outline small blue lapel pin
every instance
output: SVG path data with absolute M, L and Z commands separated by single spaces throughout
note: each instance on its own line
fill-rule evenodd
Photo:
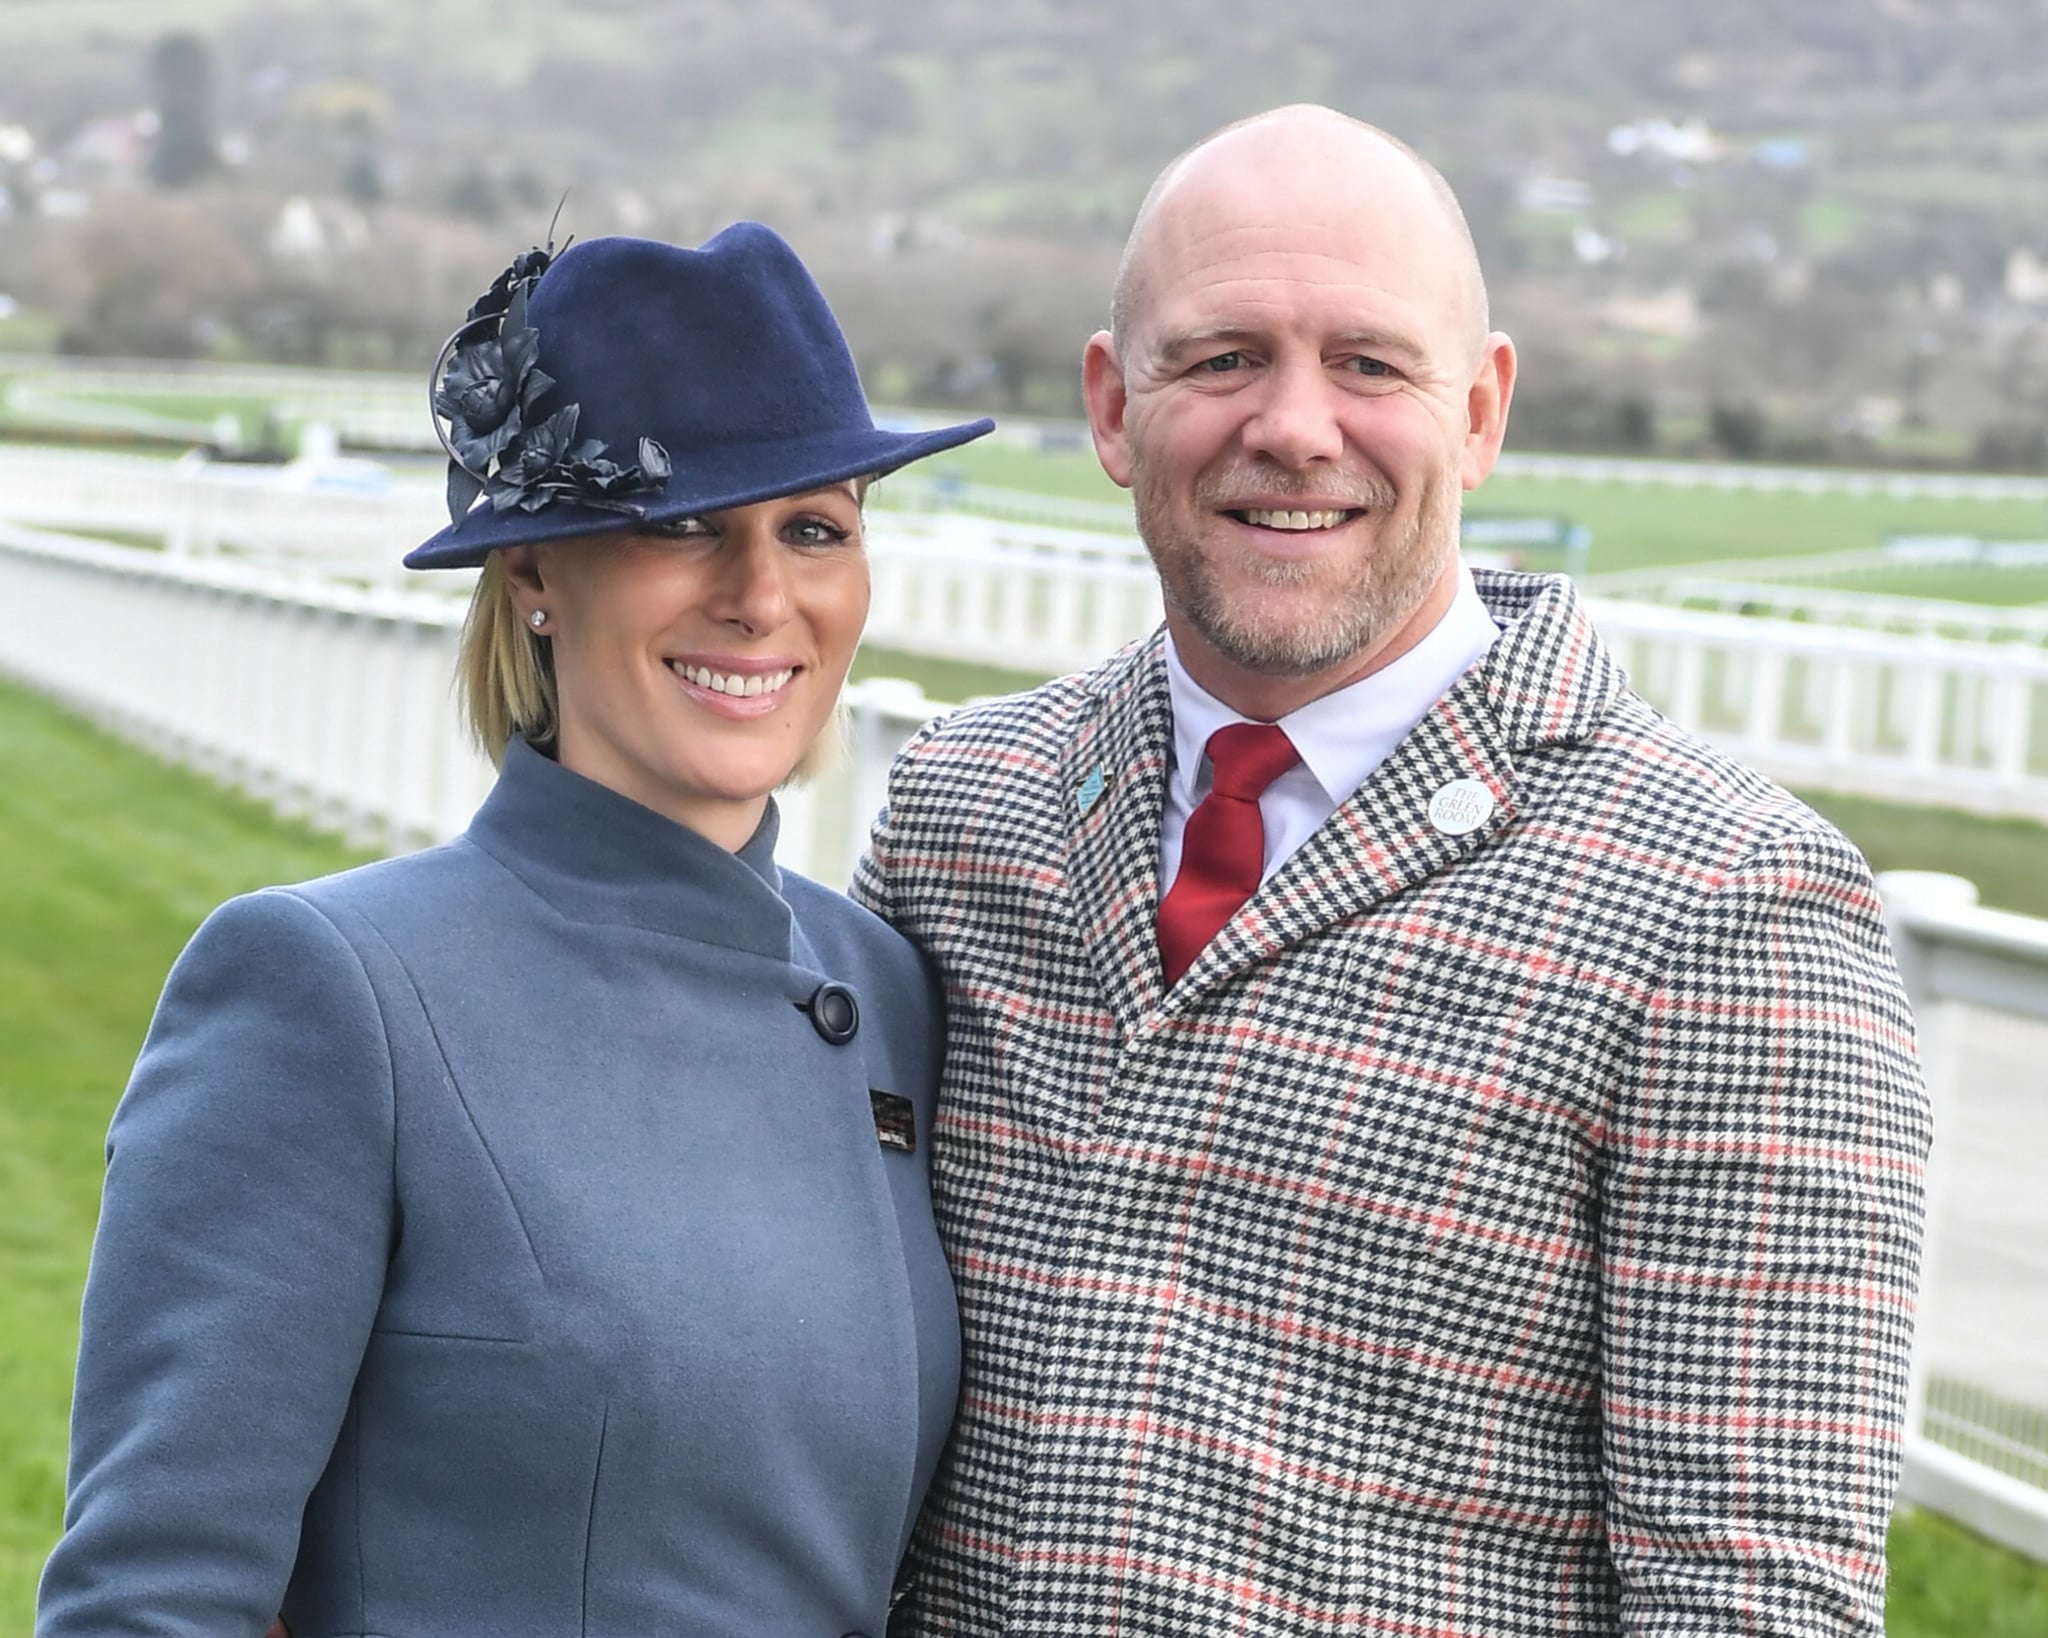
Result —
M 1093 767 L 1076 790 L 1075 800 L 1079 816 L 1085 818 L 1099 802 L 1107 788 L 1108 782 L 1100 766 Z

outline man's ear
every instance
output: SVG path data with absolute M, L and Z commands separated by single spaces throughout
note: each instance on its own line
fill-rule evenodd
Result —
M 1107 475 L 1121 487 L 1130 487 L 1131 470 L 1125 421 L 1127 394 L 1123 371 L 1117 355 L 1114 339 L 1108 331 L 1100 331 L 1090 338 L 1083 353 L 1083 392 L 1094 444 L 1100 462 Z
M 1461 458 L 1461 480 L 1463 489 L 1475 490 L 1492 471 L 1502 446 L 1517 370 L 1517 359 L 1513 343 L 1505 333 L 1493 332 L 1488 336 L 1467 397 L 1468 426 Z

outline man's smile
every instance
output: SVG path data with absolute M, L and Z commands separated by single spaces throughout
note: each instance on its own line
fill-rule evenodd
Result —
M 1257 527 L 1295 532 L 1324 530 L 1336 527 L 1360 514 L 1357 509 L 1286 509 L 1249 508 L 1231 511 L 1230 515 L 1239 521 Z

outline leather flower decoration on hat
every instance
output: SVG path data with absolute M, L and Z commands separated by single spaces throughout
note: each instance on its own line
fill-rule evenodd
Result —
M 438 370 L 432 397 L 435 414 L 448 420 L 443 442 L 449 454 L 448 503 L 451 522 L 459 524 L 480 495 L 488 495 L 492 509 L 534 512 L 560 498 L 641 515 L 626 498 L 664 489 L 671 471 L 666 451 L 654 439 L 639 439 L 638 465 L 620 466 L 600 439 L 575 440 L 581 405 L 569 402 L 541 421 L 534 418 L 535 405 L 556 381 L 538 366 L 539 332 L 528 321 L 528 295 L 555 258 L 552 241 L 520 255 L 469 310 L 466 323 L 444 348 L 445 370 Z

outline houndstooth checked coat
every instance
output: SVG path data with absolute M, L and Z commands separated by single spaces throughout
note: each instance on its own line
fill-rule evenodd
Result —
M 1898 1468 L 1929 1124 L 1908 1015 L 1865 864 L 1834 830 L 1780 790 L 1686 737 L 1632 693 L 1561 579 L 1480 574 L 1503 637 L 1164 994 L 1153 934 L 1170 707 L 1157 637 L 1080 676 L 947 716 L 906 746 L 856 891 L 937 958 L 952 1012 L 933 1180 L 961 1303 L 968 1362 L 953 1441 L 919 1529 L 901 1625 L 916 1634 L 1422 1635 L 1882 1633 L 1884 1535 Z M 1428 821 L 1430 796 L 1453 779 L 1481 780 L 1497 805 L 1477 830 L 1450 836 Z

